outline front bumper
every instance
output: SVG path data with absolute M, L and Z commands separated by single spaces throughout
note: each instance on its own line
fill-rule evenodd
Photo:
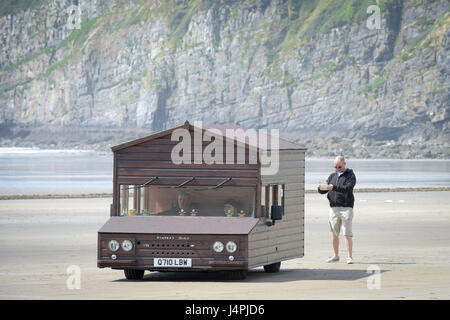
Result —
M 136 266 L 137 262 L 138 261 L 134 259 L 130 260 L 121 260 L 103 259 L 99 259 L 101 260 L 97 260 L 97 266 L 100 268 L 110 267 L 113 268 L 117 267 L 126 268 L 131 268 Z
M 121 260 L 103 259 L 97 260 L 97 266 L 100 268 L 125 269 L 129 268 L 134 269 L 140 269 L 154 271 L 201 271 L 224 270 L 238 270 L 247 269 L 248 265 L 247 261 L 238 260 L 236 261 L 228 261 L 221 259 L 212 258 L 208 259 L 203 258 L 201 260 L 193 258 L 192 261 L 192 267 L 185 267 L 181 268 L 173 267 L 155 267 L 152 261 L 148 261 L 154 259 L 145 259 L 146 261 L 144 261 L 137 259 L 125 259 Z

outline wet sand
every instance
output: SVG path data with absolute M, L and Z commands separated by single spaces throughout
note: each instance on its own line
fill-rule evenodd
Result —
M 325 196 L 311 193 L 306 194 L 305 234 L 305 257 L 283 262 L 281 271 L 276 274 L 265 274 L 262 268 L 251 270 L 244 281 L 230 281 L 220 274 L 184 273 L 146 273 L 143 281 L 126 281 L 122 271 L 96 268 L 96 251 L 97 231 L 108 218 L 110 198 L 0 200 L 0 299 L 233 299 L 450 299 L 450 191 L 434 191 L 429 192 L 394 192 L 356 193 L 354 225 L 354 265 L 347 265 L 343 261 L 331 264 L 323 262 L 332 253 L 331 238 L 327 223 L 328 205 Z M 66 271 L 71 264 L 81 267 L 81 289 L 68 290 L 66 283 L 69 276 Z M 379 288 L 369 289 L 377 284 L 368 268 L 380 268 Z M 345 246 L 341 240 L 341 258 L 345 258 Z

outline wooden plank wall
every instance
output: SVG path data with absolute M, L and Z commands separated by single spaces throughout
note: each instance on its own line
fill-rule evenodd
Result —
M 120 184 L 131 185 L 137 185 L 144 184 L 152 178 L 156 176 L 161 177 L 153 184 L 158 185 L 176 185 L 193 177 L 197 179 L 187 185 L 192 186 L 212 186 L 216 185 L 230 176 L 233 180 L 225 185 L 227 186 L 239 186 L 256 187 L 258 182 L 259 174 L 259 166 L 256 164 L 249 164 L 250 153 L 248 149 L 245 150 L 246 158 L 246 163 L 242 164 L 226 164 L 226 158 L 223 159 L 224 164 L 174 164 L 171 159 L 172 148 L 179 142 L 170 140 L 170 134 L 162 137 L 118 150 L 115 153 L 115 192 L 118 193 Z M 191 149 L 192 153 L 191 157 L 192 163 L 194 159 L 194 149 L 192 144 Z M 119 211 L 118 205 L 115 205 L 115 214 L 118 215 Z M 235 159 L 239 148 L 234 144 L 235 152 Z M 224 140 L 223 145 L 224 154 L 226 150 L 226 143 Z M 118 194 L 114 198 L 117 202 L 119 199 Z M 207 145 L 211 142 L 203 142 L 203 146 Z M 191 131 L 191 140 L 193 144 L 193 135 Z
M 279 172 L 275 175 L 267 176 L 262 176 L 262 186 L 269 184 L 285 184 L 284 199 L 284 215 L 282 220 L 276 221 L 275 225 L 269 227 L 264 223 L 268 221 L 261 220 L 249 235 L 249 245 L 248 249 L 249 263 L 249 268 L 265 265 L 285 260 L 304 256 L 304 194 L 305 154 L 305 150 L 280 150 Z

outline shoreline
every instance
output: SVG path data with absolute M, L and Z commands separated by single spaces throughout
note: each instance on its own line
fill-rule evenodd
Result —
M 112 198 L 112 193 L 90 193 L 88 194 L 49 194 L 17 195 L 0 195 L 0 200 L 16 200 L 39 199 L 62 199 L 85 198 Z M 390 192 L 425 192 L 446 191 L 450 191 L 450 187 L 408 187 L 404 188 L 401 187 L 397 188 L 359 188 L 354 190 L 354 193 L 367 193 Z M 317 193 L 317 189 L 306 189 L 304 193 Z
M 1 145 L 0 146 L 0 154 L 15 153 L 37 153 L 35 152 L 50 153 L 97 153 L 105 155 L 112 156 L 113 152 L 110 150 L 110 146 L 107 147 L 86 149 L 76 146 L 69 147 L 59 146 L 46 146 L 48 145 L 41 146 L 37 145 L 33 146 L 2 145 Z M 390 161 L 394 160 L 409 161 L 450 161 L 450 157 L 419 157 L 403 157 L 399 158 L 391 157 L 384 158 L 370 157 L 361 158 L 357 157 L 348 157 L 349 161 L 353 160 L 360 161 Z M 332 161 L 335 156 L 324 156 L 313 155 L 305 157 L 305 160 L 311 161 L 320 160 L 327 160 Z

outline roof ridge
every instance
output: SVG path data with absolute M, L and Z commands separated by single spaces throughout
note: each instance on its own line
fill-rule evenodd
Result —
M 252 147 L 255 147 L 262 150 L 273 150 L 266 147 L 262 148 L 259 145 L 257 140 L 256 145 L 250 141 L 247 140 L 247 136 L 243 136 L 244 140 L 238 140 L 235 134 L 231 137 L 227 135 L 227 129 L 241 129 L 245 131 L 250 130 L 255 130 L 255 129 L 243 127 L 239 124 L 232 125 L 210 124 L 203 124 L 199 126 L 190 123 L 187 119 L 183 125 L 169 129 L 154 133 L 144 137 L 133 140 L 111 147 L 112 151 L 114 152 L 142 143 L 146 142 L 168 135 L 175 130 L 185 128 L 183 129 L 194 130 L 194 128 L 199 128 L 206 131 L 209 129 L 218 129 L 221 131 L 221 135 L 226 138 L 229 139 L 233 138 L 234 141 L 240 142 Z M 306 148 L 282 138 L 278 136 L 278 150 L 292 150 L 299 149 L 306 150 Z M 265 133 L 267 137 L 266 144 L 272 146 L 272 135 Z M 259 131 L 258 133 L 257 139 L 259 139 Z

